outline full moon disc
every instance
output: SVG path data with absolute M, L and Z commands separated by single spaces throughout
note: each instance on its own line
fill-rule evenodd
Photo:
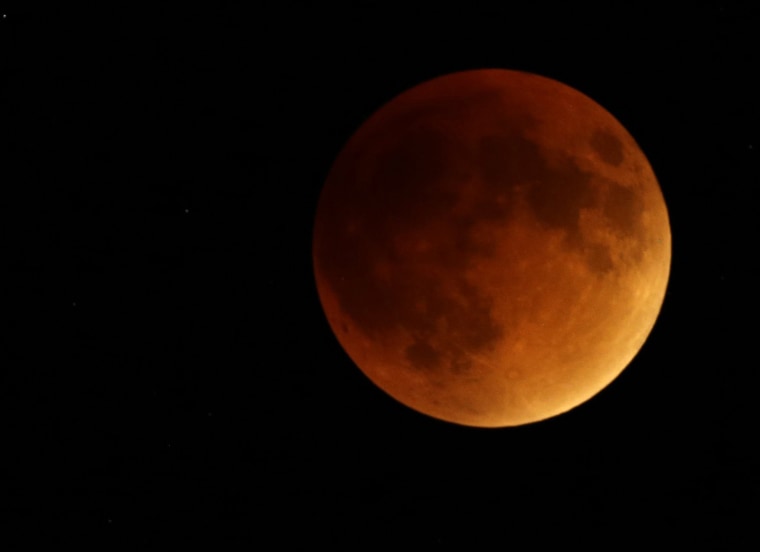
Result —
M 524 72 L 496 69 L 459 72 L 425 82 L 397 96 L 371 116 L 350 139 L 333 164 L 318 202 L 313 235 L 313 264 L 318 293 L 329 324 L 348 355 L 372 382 L 404 405 L 438 419 L 469 426 L 500 427 L 532 423 L 566 412 L 597 394 L 624 370 L 649 336 L 662 305 L 670 271 L 671 237 L 666 204 L 650 164 L 632 137 L 612 115 L 587 96 L 557 81 Z

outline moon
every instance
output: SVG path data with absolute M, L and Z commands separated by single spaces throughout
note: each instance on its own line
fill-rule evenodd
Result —
M 409 89 L 379 109 L 354 134 L 336 158 L 319 196 L 313 232 L 313 265 L 317 291 L 328 322 L 345 352 L 371 381 L 397 401 L 425 415 L 465 426 L 502 427 L 532 423 L 567 412 L 600 392 L 622 372 L 642 347 L 660 312 L 670 272 L 671 234 L 666 204 L 652 168 L 635 140 L 608 111 L 579 91 L 554 80 L 529 73 L 500 69 L 481 69 L 444 75 Z

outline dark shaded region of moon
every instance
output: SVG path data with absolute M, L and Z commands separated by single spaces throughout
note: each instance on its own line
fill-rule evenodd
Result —
M 670 238 L 664 202 L 648 163 L 630 135 L 606 111 L 576 91 L 545 78 L 509 71 L 473 71 L 441 78 L 411 90 L 385 106 L 358 131 L 337 158 L 321 196 L 315 227 L 314 261 L 320 296 L 340 343 L 371 379 L 405 404 L 437 417 L 471 425 L 510 425 L 532 421 L 568 409 L 568 401 L 552 396 L 572 396 L 569 402 L 583 402 L 565 388 L 589 386 L 593 395 L 622 370 L 648 334 L 661 304 L 669 266 Z M 593 343 L 584 350 L 568 343 L 574 340 L 583 345 L 610 332 L 595 326 L 609 324 L 637 298 L 647 302 L 648 310 L 633 321 L 637 327 L 613 329 L 615 334 L 636 334 L 614 368 L 594 365 L 608 360 Z M 554 347 L 552 356 L 526 351 L 525 336 L 531 334 L 527 347 Z M 592 376 L 577 373 L 585 362 Z M 562 320 L 578 314 L 574 324 Z M 543 366 L 525 366 L 530 359 Z

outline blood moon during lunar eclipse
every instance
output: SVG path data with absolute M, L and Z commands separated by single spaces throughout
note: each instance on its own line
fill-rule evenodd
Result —
M 431 80 L 400 94 L 373 114 L 350 139 L 332 166 L 318 202 L 313 237 L 313 260 L 317 289 L 327 320 L 345 351 L 371 381 L 400 402 L 429 416 L 467 426 L 500 427 L 531 423 L 563 413 L 588 400 L 615 379 L 639 351 L 653 327 L 663 301 L 670 271 L 671 237 L 667 209 L 655 175 L 635 140 L 611 114 L 584 94 L 556 81 L 524 72 L 490 69 L 459 72 Z

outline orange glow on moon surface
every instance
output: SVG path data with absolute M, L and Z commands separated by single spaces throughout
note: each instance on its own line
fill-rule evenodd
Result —
M 343 349 L 371 381 L 401 403 L 426 415 L 462 425 L 485 427 L 515 426 L 554 417 L 590 399 L 615 379 L 637 354 L 652 329 L 662 305 L 670 271 L 671 238 L 667 207 L 654 173 L 637 143 L 613 116 L 587 96 L 557 81 L 524 72 L 491 69 L 459 72 L 428 81 L 397 96 L 368 119 L 349 140 L 333 164 L 318 202 L 313 237 L 313 261 L 317 290 L 328 321 Z

